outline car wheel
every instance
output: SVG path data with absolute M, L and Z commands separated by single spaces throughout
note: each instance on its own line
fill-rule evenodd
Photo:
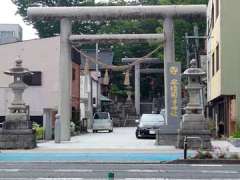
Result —
M 137 139 L 140 139 L 139 135 L 139 131 L 135 131 L 137 132 L 135 134 Z
M 113 130 L 109 130 L 109 133 L 113 132 Z
M 97 130 L 93 130 L 93 133 L 97 133 Z

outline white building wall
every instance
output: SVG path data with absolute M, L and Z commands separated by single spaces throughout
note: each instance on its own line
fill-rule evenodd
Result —
M 86 118 L 86 111 L 88 110 L 88 106 L 87 103 L 83 103 L 88 101 L 88 94 L 90 91 L 91 85 L 92 87 L 92 100 L 93 98 L 97 99 L 97 83 L 95 79 L 94 72 L 91 72 L 91 84 L 90 86 L 89 80 L 85 75 L 81 75 L 80 78 L 80 97 L 81 101 L 80 105 L 81 113 L 81 118 Z M 94 105 L 93 103 L 93 107 L 96 107 L 96 100 Z
M 19 56 L 23 61 L 23 66 L 30 69 L 32 71 L 42 71 L 42 86 L 29 86 L 25 91 L 23 96 L 24 100 L 30 107 L 30 116 L 43 116 L 43 109 L 46 108 L 57 109 L 58 105 L 59 84 L 59 80 L 58 69 L 59 65 L 60 37 L 53 37 L 55 38 L 50 38 L 20 42 L 10 44 L 0 45 L 0 57 L 1 55 L 0 64 L 0 87 L 8 87 L 9 83 L 13 82 L 13 78 L 2 73 L 12 67 L 15 63 L 16 58 Z M 11 102 L 12 94 L 5 88 L 0 88 L 0 116 L 6 116 L 6 108 L 7 104 Z

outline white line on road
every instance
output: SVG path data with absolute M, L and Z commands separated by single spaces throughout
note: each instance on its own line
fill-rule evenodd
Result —
M 203 170 L 199 171 L 202 173 L 206 173 L 221 174 L 237 174 L 240 173 L 236 171 L 224 170 L 220 171 L 222 170 Z
M 197 167 L 223 167 L 223 165 L 215 164 L 193 164 L 190 166 Z
M 19 169 L 0 169 L 0 172 L 19 172 Z
M 0 178 L 0 180 L 83 180 L 83 178 Z M 96 180 L 102 180 L 100 179 L 95 179 Z M 91 179 L 91 180 L 95 180 L 93 179 Z M 85 178 L 84 180 L 86 180 Z
M 93 170 L 91 169 L 57 169 L 52 171 L 56 172 L 93 172 Z
M 34 179 L 37 180 L 83 180 L 83 178 L 36 178 L 38 179 Z
M 158 173 L 159 171 L 159 170 L 145 169 L 129 169 L 131 170 L 127 170 L 127 172 L 135 172 L 148 173 Z

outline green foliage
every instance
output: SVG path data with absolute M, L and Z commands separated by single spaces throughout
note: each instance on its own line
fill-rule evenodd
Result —
M 35 130 L 36 134 L 36 138 L 37 140 L 41 140 L 44 139 L 44 128 L 42 127 L 38 124 L 34 122 L 33 121 L 32 128 Z
M 126 91 L 122 90 L 120 90 L 118 86 L 114 84 L 111 86 L 110 93 L 113 95 L 126 96 L 126 94 L 127 96 Z
M 74 134 L 74 132 L 80 132 L 81 127 L 80 118 L 80 111 L 78 110 L 72 110 L 72 114 L 71 125 L 70 123 L 71 127 L 71 132 L 72 130 L 75 131 L 70 133 Z
M 208 151 L 199 150 L 195 156 L 194 155 L 193 159 L 212 159 L 213 158 L 212 154 Z
M 233 135 L 233 138 L 240 138 L 240 130 L 236 131 Z

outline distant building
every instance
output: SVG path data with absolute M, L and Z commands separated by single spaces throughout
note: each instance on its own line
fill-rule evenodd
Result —
M 214 121 L 218 131 L 219 124 L 223 122 L 224 126 L 224 135 L 229 136 L 233 134 L 236 130 L 237 126 L 240 122 L 240 79 L 239 81 L 240 73 L 240 47 L 239 49 L 240 35 L 239 37 L 240 29 L 239 13 L 240 1 L 238 0 L 209 0 L 208 8 L 207 23 L 208 35 L 209 37 L 207 42 L 208 50 L 208 61 L 207 65 L 208 69 L 208 95 L 209 117 Z
M 92 101 L 93 112 L 96 111 L 97 105 L 97 85 L 98 79 L 101 84 L 101 91 L 100 100 L 101 102 L 105 101 L 109 101 L 110 100 L 106 97 L 108 93 L 107 85 L 103 85 L 103 79 L 105 70 L 103 66 L 99 65 L 99 70 L 101 75 L 99 78 L 96 69 L 96 65 L 93 63 L 89 63 L 89 70 L 91 75 L 90 82 L 91 83 L 88 82 L 86 77 L 84 73 L 84 70 L 86 59 L 84 56 L 81 56 L 81 68 L 80 66 L 81 71 L 81 75 L 80 79 L 81 81 L 80 94 L 81 104 L 80 102 L 81 112 L 81 118 L 85 118 L 87 117 L 88 105 L 88 93 L 91 93 Z M 113 54 L 112 50 L 105 49 L 100 51 L 98 55 L 99 60 L 104 63 L 110 65 L 112 65 L 113 59 Z M 84 50 L 84 52 L 89 56 L 95 59 L 96 55 L 96 51 L 93 49 Z
M 3 44 L 17 42 L 22 41 L 22 29 L 20 25 L 16 24 L 0 24 L 0 44 Z

